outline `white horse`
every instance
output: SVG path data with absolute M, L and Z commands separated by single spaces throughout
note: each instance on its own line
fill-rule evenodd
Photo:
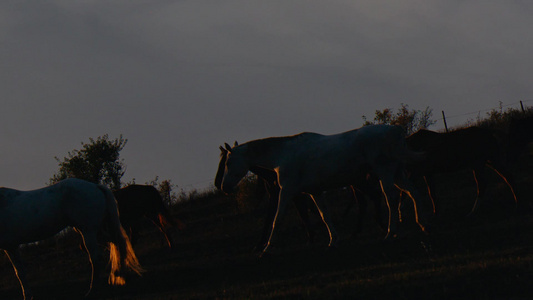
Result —
M 120 276 L 121 268 L 125 266 L 139 275 L 142 269 L 134 253 L 128 238 L 121 226 L 115 199 L 111 191 L 105 186 L 95 184 L 78 179 L 66 179 L 54 185 L 33 191 L 21 191 L 5 188 L 0 188 L 0 248 L 4 249 L 13 266 L 21 286 L 24 299 L 32 299 L 32 294 L 26 282 L 26 273 L 18 251 L 19 245 L 37 241 L 50 237 L 67 227 L 71 226 L 82 235 L 83 241 L 89 256 L 92 270 L 89 294 L 101 268 L 98 262 L 100 253 L 97 239 L 97 235 L 100 230 L 105 234 L 110 247 L 110 256 L 111 270 L 108 283 L 118 285 L 126 284 L 124 278 Z
M 402 127 L 385 125 L 373 125 L 335 135 L 322 135 L 314 133 L 302 133 L 294 136 L 269 138 L 251 141 L 232 148 L 225 144 L 228 151 L 222 183 L 222 190 L 227 193 L 231 192 L 252 166 L 258 166 L 276 172 L 281 190 L 279 194 L 279 203 L 268 241 L 262 253 L 266 252 L 270 245 L 276 223 L 284 212 L 287 203 L 295 194 L 304 193 L 311 195 L 329 232 L 330 238 L 329 247 L 336 246 L 338 239 L 338 235 L 324 206 L 323 191 L 352 185 L 365 181 L 368 173 L 378 178 L 389 209 L 389 223 L 386 239 L 395 235 L 398 221 L 398 211 L 390 207 L 397 207 L 399 193 L 396 188 L 402 190 L 413 199 L 416 221 L 424 231 L 424 227 L 418 222 L 416 203 L 412 195 L 415 191 L 406 176 L 404 166 L 408 163 L 420 159 L 422 155 L 411 151 L 406 147 L 405 136 Z

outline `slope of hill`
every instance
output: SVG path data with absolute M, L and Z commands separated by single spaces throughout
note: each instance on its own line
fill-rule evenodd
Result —
M 342 191 L 331 195 L 331 209 L 343 240 L 338 250 L 326 252 L 327 234 L 317 215 L 312 215 L 318 229 L 318 241 L 307 246 L 304 231 L 293 208 L 289 209 L 276 234 L 273 255 L 261 259 L 251 251 L 259 237 L 264 213 L 264 204 L 260 204 L 246 212 L 238 213 L 234 199 L 225 196 L 188 201 L 175 207 L 175 213 L 187 224 L 187 228 L 179 234 L 177 251 L 171 253 L 164 245 L 163 238 L 153 226 L 147 225 L 135 250 L 146 271 L 142 277 L 132 276 L 125 287 L 103 286 L 93 291 L 89 299 L 250 299 L 293 298 L 315 299 L 334 298 L 376 299 L 385 298 L 408 299 L 504 299 L 533 297 L 533 220 L 527 204 L 517 210 L 506 187 L 495 175 L 485 202 L 477 214 L 467 217 L 475 197 L 475 186 L 470 172 L 462 172 L 451 175 L 441 175 L 438 187 L 442 211 L 430 220 L 431 234 L 427 236 L 420 233 L 413 221 L 411 204 L 404 203 L 403 237 L 393 242 L 383 243 L 384 234 L 368 214 L 363 230 L 357 239 L 349 239 L 356 217 L 354 209 L 344 218 L 344 210 L 352 200 Z M 22 254 L 27 263 L 29 279 L 37 299 L 81 299 L 88 288 L 90 269 L 86 254 L 78 248 L 79 237 L 71 236 L 55 242 L 48 242 L 38 246 L 24 247 Z M 9 262 L 5 257 L 0 257 L 0 299 L 21 299 L 20 287 Z M 519 178 L 517 190 L 522 201 L 530 202 L 532 177 L 525 172 Z M 427 199 L 419 200 L 422 212 L 428 212 Z

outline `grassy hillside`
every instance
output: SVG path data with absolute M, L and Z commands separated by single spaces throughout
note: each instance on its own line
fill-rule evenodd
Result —
M 371 299 L 389 298 L 404 299 L 504 299 L 533 297 L 533 222 L 530 211 L 516 210 L 506 186 L 495 176 L 486 200 L 477 215 L 466 217 L 475 197 L 473 179 L 469 172 L 460 172 L 451 176 L 442 176 L 438 190 L 441 197 L 442 212 L 431 220 L 431 235 L 424 236 L 413 223 L 410 203 L 404 204 L 405 220 L 401 227 L 405 237 L 390 243 L 382 242 L 384 234 L 369 216 L 366 220 L 364 230 L 356 240 L 349 238 L 355 222 L 355 210 L 350 211 L 347 218 L 342 217 L 351 199 L 343 191 L 331 196 L 331 209 L 343 240 L 339 249 L 333 252 L 326 252 L 327 234 L 318 217 L 312 216 L 318 228 L 319 238 L 313 245 L 307 245 L 304 231 L 293 207 L 289 210 L 280 227 L 274 242 L 274 255 L 260 259 L 251 251 L 259 237 L 264 211 L 264 202 L 259 202 L 244 212 L 240 212 L 233 198 L 222 196 L 202 197 L 174 206 L 176 216 L 189 225 L 179 236 L 177 252 L 170 252 L 165 248 L 163 238 L 153 226 L 147 225 L 136 248 L 140 260 L 147 271 L 142 277 L 132 277 L 125 287 L 102 287 L 91 295 L 91 299 L 251 299 L 294 298 L 317 299 L 332 298 Z M 78 248 L 79 238 L 72 236 L 53 243 L 23 249 L 23 257 L 27 260 L 30 280 L 38 299 L 78 299 L 82 297 L 88 285 L 90 271 L 86 255 Z M 0 299 L 20 299 L 20 288 L 7 259 L 0 258 Z M 524 200 L 530 199 L 532 178 L 526 173 L 520 175 L 517 189 Z M 427 212 L 429 206 L 421 200 L 421 209 Z
M 162 235 L 148 221 L 135 250 L 146 272 L 140 277 L 132 276 L 125 287 L 98 286 L 88 299 L 391 299 L 533 299 L 533 213 L 531 201 L 533 194 L 533 159 L 525 155 L 515 167 L 516 189 L 521 204 L 516 207 L 508 187 L 489 169 L 490 182 L 486 197 L 477 213 L 468 216 L 475 199 L 475 184 L 471 171 L 438 175 L 437 192 L 440 210 L 437 216 L 431 215 L 429 198 L 417 199 L 423 220 L 430 229 L 430 235 L 422 234 L 414 221 L 412 204 L 407 201 L 402 206 L 401 238 L 392 242 L 383 242 L 384 234 L 374 219 L 371 204 L 361 233 L 354 239 L 351 235 L 357 220 L 357 208 L 344 213 L 352 200 L 348 191 L 329 193 L 330 210 L 342 240 L 338 250 L 327 251 L 327 231 L 316 214 L 311 215 L 319 236 L 313 244 L 307 244 L 306 235 L 294 207 L 290 207 L 275 233 L 272 255 L 262 258 L 252 251 L 260 236 L 266 209 L 264 196 L 242 194 L 231 198 L 214 192 L 202 193 L 173 206 L 173 214 L 187 224 L 187 228 L 177 234 L 178 246 L 175 252 L 169 251 Z M 28 278 L 37 299 L 82 299 L 89 285 L 90 267 L 87 256 L 79 247 L 81 239 L 74 233 L 63 238 L 50 240 L 35 246 L 24 247 L 21 254 L 27 263 Z M 20 287 L 9 261 L 0 255 L 0 299 L 21 299 Z

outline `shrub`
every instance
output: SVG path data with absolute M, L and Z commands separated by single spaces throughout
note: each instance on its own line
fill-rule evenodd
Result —
M 376 110 L 373 121 L 369 121 L 366 116 L 362 116 L 364 122 L 364 126 L 377 124 L 398 125 L 403 127 L 408 135 L 413 133 L 421 129 L 425 129 L 434 124 L 437 121 L 431 120 L 432 113 L 432 109 L 426 106 L 425 110 L 409 110 L 408 105 L 402 103 L 401 106 L 395 114 L 393 112 L 389 107 L 382 110 Z

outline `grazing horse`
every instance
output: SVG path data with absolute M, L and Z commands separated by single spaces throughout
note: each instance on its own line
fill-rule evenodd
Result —
M 168 231 L 172 228 L 184 229 L 184 225 L 180 220 L 173 218 L 163 202 L 163 200 L 158 190 L 154 187 L 150 185 L 131 185 L 114 191 L 113 193 L 117 201 L 120 218 L 121 223 L 130 238 L 132 245 L 135 245 L 139 236 L 139 232 L 142 218 L 145 217 L 158 227 L 164 235 L 168 245 L 171 249 L 175 249 L 175 243 Z
M 120 223 L 116 203 L 112 193 L 107 187 L 78 179 L 71 178 L 62 181 L 54 185 L 36 190 L 28 191 L 22 191 L 0 187 L 0 248 L 4 249 L 13 266 L 20 283 L 24 299 L 32 299 L 32 294 L 26 282 L 26 273 L 18 249 L 19 245 L 37 241 L 50 237 L 67 227 L 71 226 L 82 235 L 85 248 L 89 255 L 92 271 L 89 293 L 102 267 L 98 261 L 100 253 L 97 238 L 99 232 L 105 233 L 110 249 L 110 257 L 111 269 L 109 277 L 109 284 L 122 285 L 126 283 L 119 273 L 123 267 L 127 267 L 139 275 L 142 270 L 129 241 Z
M 399 126 L 371 125 L 339 134 L 331 135 L 323 135 L 315 133 L 303 133 L 293 136 L 268 138 L 251 141 L 229 149 L 221 185 L 222 190 L 227 193 L 231 193 L 252 166 L 258 166 L 276 172 L 280 189 L 277 209 L 267 243 L 263 250 L 264 254 L 269 248 L 277 221 L 284 212 L 287 202 L 298 194 L 304 193 L 311 196 L 328 230 L 330 238 L 329 247 L 335 247 L 338 241 L 338 235 L 332 223 L 331 218 L 324 205 L 323 191 L 352 185 L 365 180 L 368 173 L 379 179 L 380 186 L 389 207 L 389 217 L 387 238 L 394 237 L 398 218 L 391 215 L 397 213 L 388 202 L 398 202 L 398 196 L 395 186 L 410 194 L 415 193 L 404 171 L 404 165 L 417 158 L 417 154 L 407 148 L 403 131 Z
M 432 201 L 434 213 L 437 211 L 435 201 L 434 184 L 433 175 L 439 173 L 443 173 L 467 169 L 472 169 L 477 188 L 477 197 L 471 212 L 474 212 L 479 205 L 480 200 L 485 193 L 487 185 L 486 175 L 484 171 L 485 166 L 487 166 L 497 173 L 510 188 L 516 204 L 517 199 L 510 181 L 511 177 L 504 164 L 504 155 L 497 140 L 494 136 L 492 131 L 488 129 L 477 127 L 470 127 L 447 133 L 439 133 L 427 130 L 421 130 L 407 137 L 407 143 L 409 148 L 415 151 L 424 151 L 426 154 L 426 159 L 419 163 L 411 166 L 412 176 L 422 176 L 426 183 L 428 189 L 428 193 Z

